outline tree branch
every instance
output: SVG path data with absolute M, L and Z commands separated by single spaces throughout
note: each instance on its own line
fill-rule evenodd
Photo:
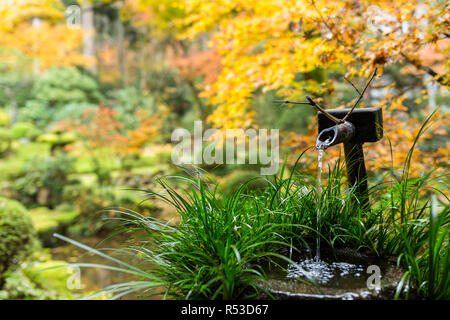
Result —
M 286 100 L 273 100 L 274 103 L 281 103 L 296 104 L 307 105 L 311 105 L 311 103 L 309 102 L 298 102 Z
M 338 33 L 335 32 L 328 23 L 322 15 L 319 9 L 318 9 L 314 0 L 311 0 L 310 2 L 319 16 L 322 21 L 326 27 L 332 34 L 340 44 L 343 44 L 343 41 L 339 38 Z
M 359 94 L 361 95 L 361 93 L 358 89 L 348 78 L 344 77 L 344 81 L 345 80 L 351 84 L 352 86 L 358 93 Z
M 413 65 L 418 69 L 424 71 L 430 75 L 439 83 L 444 86 L 448 86 L 450 85 L 448 79 L 447 82 L 444 76 L 437 77 L 440 75 L 431 68 L 427 66 L 422 65 L 418 60 L 410 58 L 405 54 L 400 52 L 401 56 L 405 59 L 405 61 Z
M 337 124 L 343 121 L 335 117 L 329 113 L 323 108 L 319 105 L 311 98 L 308 96 L 306 96 L 306 99 L 310 102 L 298 102 L 286 100 L 273 100 L 274 103 L 287 103 L 294 104 L 309 105 L 314 107 L 319 111 L 323 113 L 324 115 Z
M 298 102 L 286 100 L 273 100 L 274 103 L 283 103 L 281 104 L 288 103 L 293 104 L 310 105 L 314 107 L 332 121 L 337 124 L 345 122 L 348 117 L 353 111 L 362 99 L 367 89 L 377 73 L 377 68 L 375 68 L 374 72 L 365 86 L 361 93 L 354 84 L 348 79 L 344 77 L 345 80 L 348 81 L 359 94 L 359 98 L 348 113 L 341 119 L 336 118 L 328 112 L 310 97 L 306 95 L 307 102 Z

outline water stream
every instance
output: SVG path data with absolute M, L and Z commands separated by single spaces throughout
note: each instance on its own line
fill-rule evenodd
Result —
M 317 182 L 316 188 L 317 202 L 316 226 L 317 233 L 316 238 L 316 254 L 315 259 L 316 261 L 320 261 L 320 234 L 319 236 L 320 230 L 320 206 L 322 189 L 321 185 L 322 165 L 322 156 L 323 158 L 324 149 L 318 149 L 318 163 L 317 178 L 316 182 Z
M 320 210 L 322 190 L 321 183 L 322 170 L 323 164 L 322 160 L 324 151 L 329 145 L 332 139 L 330 136 L 329 138 L 324 141 L 319 141 L 316 143 L 316 147 L 318 150 L 318 164 L 316 184 L 317 203 L 316 226 L 317 235 L 316 236 L 316 254 L 315 259 L 318 263 L 320 260 Z
M 309 280 L 313 280 L 322 285 L 328 282 L 337 276 L 341 277 L 347 274 L 351 273 L 358 277 L 361 270 L 361 266 L 347 263 L 332 263 L 321 260 L 320 249 L 320 233 L 321 213 L 320 211 L 322 199 L 322 191 L 321 180 L 323 165 L 323 157 L 325 149 L 329 147 L 333 137 L 330 137 L 325 140 L 317 142 L 316 147 L 318 150 L 318 164 L 316 184 L 316 191 L 317 199 L 316 203 L 317 207 L 316 222 L 316 251 L 314 259 L 304 259 L 297 264 L 291 265 L 287 268 L 288 272 L 287 278 L 296 278 L 303 277 Z

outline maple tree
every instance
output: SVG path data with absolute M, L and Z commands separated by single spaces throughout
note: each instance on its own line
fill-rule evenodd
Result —
M 216 82 L 221 71 L 221 57 L 215 49 L 194 52 L 185 56 L 181 55 L 177 55 L 172 59 L 170 60 L 171 64 L 177 68 L 179 72 L 179 76 L 188 84 L 199 110 L 199 117 L 205 124 L 207 119 L 210 115 L 212 110 L 212 106 L 199 97 L 201 92 Z
M 347 0 L 333 2 L 309 0 L 299 1 L 286 1 L 270 0 L 254 2 L 235 0 L 222 0 L 210 2 L 195 0 L 182 2 L 187 18 L 178 20 L 178 24 L 186 27 L 180 36 L 191 38 L 202 32 L 209 31 L 214 32 L 213 39 L 223 57 L 224 68 L 217 82 L 203 94 L 218 106 L 211 119 L 218 127 L 247 127 L 254 113 L 248 108 L 252 92 L 258 88 L 278 90 L 279 95 L 292 98 L 305 96 L 306 91 L 320 96 L 334 91 L 332 79 L 324 79 L 323 83 L 307 78 L 299 79 L 296 74 L 303 74 L 319 69 L 345 74 L 350 79 L 361 76 L 367 77 L 376 66 L 382 74 L 385 67 L 395 63 L 413 66 L 422 72 L 428 73 L 444 87 L 449 85 L 449 62 L 447 58 L 449 47 L 448 31 L 449 16 L 445 2 L 426 1 L 420 2 L 402 1 L 366 1 L 358 2 Z M 420 56 L 422 52 L 435 49 L 442 55 L 431 64 Z
M 97 150 L 101 152 L 108 150 L 115 152 L 122 156 L 138 154 L 142 151 L 142 147 L 151 141 L 158 135 L 161 119 L 159 114 L 152 114 L 144 110 L 137 110 L 134 114 L 138 120 L 136 125 L 132 128 L 125 128 L 123 122 L 118 119 L 116 111 L 103 105 L 97 106 L 99 107 L 86 109 L 83 114 L 81 119 L 72 119 L 69 121 L 63 121 L 58 124 L 58 128 L 63 131 L 75 132 L 81 139 L 81 152 L 88 151 Z M 72 148 L 77 148 L 77 146 L 72 146 Z
M 31 0 L 8 0 L 10 1 L 0 1 L 0 47 L 15 49 L 27 57 L 36 61 L 35 68 L 39 71 L 43 71 L 53 66 L 76 65 L 86 65 L 89 61 L 81 52 L 83 32 L 80 28 L 70 27 L 66 24 L 64 13 L 65 8 L 60 0 L 45 0 L 41 1 Z

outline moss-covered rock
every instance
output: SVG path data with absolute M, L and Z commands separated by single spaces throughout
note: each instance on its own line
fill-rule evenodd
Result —
M 29 210 L 33 223 L 35 227 L 38 232 L 45 232 L 51 229 L 55 228 L 53 231 L 56 231 L 56 228 L 59 225 L 68 225 L 74 222 L 79 214 L 78 210 L 69 209 L 58 209 L 52 210 L 46 207 L 37 207 Z
M 7 271 L 12 270 L 20 264 L 33 250 L 37 244 L 34 228 L 28 212 L 22 204 L 14 200 L 0 197 L 0 286 L 1 288 L 3 274 Z
M 37 256 L 42 255 L 39 259 L 44 261 L 32 261 L 28 262 L 18 269 L 12 272 L 7 272 L 6 275 L 3 288 L 0 289 L 0 299 L 9 300 L 13 299 L 28 300 L 52 300 L 71 299 L 78 298 L 79 294 L 75 286 L 70 286 L 72 282 L 77 280 L 75 272 L 76 270 L 67 266 L 68 262 L 52 260 L 50 256 L 44 258 L 43 252 L 36 252 Z

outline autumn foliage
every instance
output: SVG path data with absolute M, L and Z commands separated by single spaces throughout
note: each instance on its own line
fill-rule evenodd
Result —
M 123 123 L 118 119 L 117 114 L 114 109 L 101 105 L 93 109 L 89 109 L 85 110 L 80 120 L 66 121 L 60 123 L 58 127 L 62 130 L 66 130 L 74 132 L 80 137 L 81 146 L 82 150 L 88 151 L 93 150 L 109 150 L 115 152 L 123 156 L 135 154 L 139 154 L 144 146 L 153 140 L 158 135 L 161 119 L 159 115 L 153 115 L 148 112 L 141 110 L 136 111 L 135 116 L 139 120 L 135 128 L 125 129 Z
M 198 78 L 201 78 L 201 88 L 208 90 L 209 86 L 217 81 L 222 69 L 221 61 L 221 57 L 215 48 L 210 50 L 195 52 L 186 56 L 176 56 L 169 62 L 179 70 L 181 77 L 188 81 L 194 81 Z
M 423 59 L 424 52 L 432 50 L 442 52 L 448 52 L 450 44 L 446 35 L 449 19 L 445 2 L 424 1 L 419 4 L 408 1 L 384 1 L 356 2 L 349 0 L 335 2 L 310 0 L 298 1 L 284 1 L 272 0 L 253 2 L 233 0 L 207 2 L 199 0 L 182 2 L 189 18 L 178 21 L 185 26 L 184 37 L 194 37 L 201 32 L 212 31 L 219 51 L 224 57 L 222 61 L 224 67 L 218 81 L 205 93 L 218 107 L 210 119 L 216 126 L 233 127 L 248 126 L 253 114 L 249 107 L 253 91 L 259 88 L 266 90 L 276 89 L 282 97 L 302 97 L 307 93 L 333 92 L 336 83 L 329 78 L 320 83 L 312 79 L 297 79 L 296 73 L 307 73 L 319 68 L 344 74 L 350 79 L 369 75 L 376 66 L 381 72 L 383 68 L 398 62 L 429 74 L 444 87 L 449 85 L 449 63 L 446 55 L 435 55 L 435 61 L 431 62 Z
M 71 28 L 65 23 L 64 8 L 60 1 L 54 0 L 35 1 L 31 0 L 17 0 L 13 1 L 0 1 L 0 47 L 8 48 L 17 50 L 27 57 L 36 61 L 35 67 L 40 71 L 44 71 L 50 67 L 55 66 L 80 65 L 86 65 L 90 60 L 82 54 L 83 31 L 79 28 Z M 34 23 L 32 19 L 37 19 Z

